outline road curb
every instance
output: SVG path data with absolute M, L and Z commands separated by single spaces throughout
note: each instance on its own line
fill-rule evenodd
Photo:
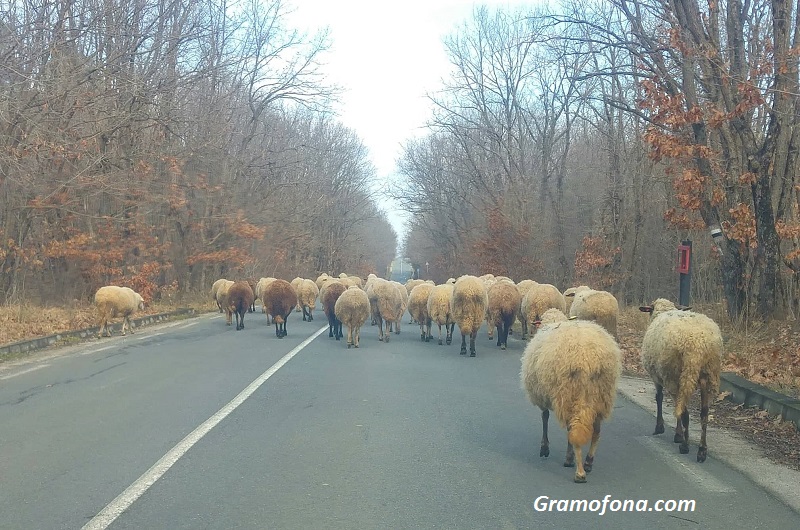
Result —
M 800 472 L 773 462 L 764 456 L 760 448 L 740 436 L 735 432 L 727 429 L 709 425 L 707 431 L 710 458 L 716 459 L 739 471 L 772 495 L 800 514 L 800 489 L 796 487 L 800 482 Z M 654 385 L 650 379 L 628 376 L 622 376 L 619 380 L 617 390 L 627 400 L 656 416 L 655 393 Z M 699 440 L 699 418 L 692 416 L 691 421 L 696 425 L 693 438 L 690 430 L 690 442 Z M 664 415 L 671 417 L 672 411 L 665 398 Z M 694 462 L 694 454 L 690 454 L 690 461 L 685 465 L 704 465 Z M 672 445 L 671 437 L 670 433 L 667 441 Z M 673 431 L 668 428 L 668 433 Z
M 97 337 L 100 328 L 97 326 L 84 329 L 59 333 L 42 337 L 7 344 L 0 346 L 0 361 L 11 355 L 27 353 L 66 343 L 83 341 Z M 173 318 L 187 315 L 192 316 L 197 312 L 191 308 L 181 308 L 174 311 L 140 317 L 131 320 L 132 326 L 136 328 L 173 319 Z M 122 323 L 108 324 L 113 333 L 120 333 Z
M 780 416 L 783 421 L 790 421 L 800 430 L 800 399 L 791 398 L 758 384 L 754 383 L 731 372 L 723 372 L 720 378 L 720 390 L 730 392 L 728 399 L 738 404 L 742 404 L 747 407 L 756 406 L 774 416 Z

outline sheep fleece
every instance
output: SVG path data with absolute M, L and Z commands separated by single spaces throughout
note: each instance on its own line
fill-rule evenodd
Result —
M 527 346 L 522 358 L 521 383 L 531 402 L 542 409 L 552 409 L 562 427 L 569 429 L 570 442 L 585 445 L 591 438 L 595 416 L 606 419 L 611 416 L 615 398 L 617 380 L 621 371 L 621 352 L 616 342 L 606 330 L 593 322 L 573 320 L 543 326 Z
M 454 320 L 458 325 L 462 335 L 476 333 L 480 328 L 485 318 L 488 301 L 487 293 L 482 281 L 478 278 L 473 276 L 463 276 L 456 281 L 451 302 L 451 310 Z

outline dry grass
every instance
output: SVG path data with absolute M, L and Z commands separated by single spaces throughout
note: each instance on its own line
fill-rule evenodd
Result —
M 75 301 L 67 306 L 57 307 L 44 307 L 28 304 L 0 306 L 0 345 L 75 330 L 88 328 L 97 325 L 95 309 L 90 303 Z M 208 295 L 204 293 L 185 296 L 181 299 L 173 302 L 167 301 L 162 301 L 147 306 L 143 312 L 137 312 L 134 317 L 162 313 L 174 310 L 180 307 L 191 307 L 198 311 L 210 311 L 213 307 Z M 116 318 L 113 322 L 121 322 L 121 318 Z

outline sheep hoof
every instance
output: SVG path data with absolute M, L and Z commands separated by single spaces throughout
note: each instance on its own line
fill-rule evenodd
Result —
M 350 349 L 352 345 L 349 343 L 347 345 L 348 350 L 349 349 Z
M 662 434 L 665 432 L 664 424 L 662 423 L 657 423 L 655 430 L 653 434 L 655 435 Z
M 426 339 L 424 334 L 422 334 L 421 337 L 421 341 L 425 341 Z
M 698 447 L 697 458 L 697 462 L 701 463 L 705 461 L 707 456 L 707 447 L 700 447 L 699 449 Z
M 500 347 L 501 347 L 501 350 L 506 350 L 506 344 L 502 344 Z
M 580 475 L 576 474 L 574 478 L 574 482 L 577 483 L 585 483 L 587 482 L 586 477 L 585 475 Z
M 443 342 L 440 338 L 438 341 L 438 345 L 443 345 Z
M 549 457 L 550 452 L 549 451 L 549 446 L 542 446 L 540 449 L 540 457 Z
M 674 443 L 682 443 L 684 442 L 684 438 L 682 434 L 680 434 L 676 433 L 673 439 Z
M 471 351 L 470 353 L 470 357 L 476 357 L 476 353 L 475 351 Z
M 563 465 L 563 467 L 575 467 L 575 463 L 574 460 L 570 459 L 572 460 L 566 460 Z
M 335 338 L 336 341 L 339 341 L 340 339 L 339 335 L 338 337 L 337 335 Z
M 359 348 L 359 345 L 357 344 L 353 346 L 355 347 L 353 348 Z
M 387 334 L 384 339 L 384 342 L 387 343 L 389 342 L 390 336 Z
M 688 454 L 689 452 L 689 447 L 688 443 L 684 443 L 679 446 L 679 450 L 680 454 Z
M 447 341 L 446 339 L 446 344 L 449 345 L 451 345 L 452 341 L 448 339 Z
M 466 349 L 461 349 L 460 351 L 460 355 L 466 355 Z
M 584 468 L 587 473 L 592 471 L 593 463 L 593 458 L 587 457 L 584 463 Z

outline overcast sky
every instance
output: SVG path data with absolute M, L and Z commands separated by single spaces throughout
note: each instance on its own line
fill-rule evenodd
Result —
M 393 174 L 402 143 L 420 133 L 431 114 L 430 106 L 424 94 L 436 91 L 450 70 L 441 40 L 469 20 L 476 5 L 496 7 L 532 3 L 506 0 L 488 0 L 476 3 L 469 0 L 406 0 L 395 2 L 380 0 L 290 0 L 295 9 L 290 19 L 293 26 L 313 34 L 318 28 L 329 27 L 332 49 L 326 56 L 326 73 L 332 81 L 347 90 L 341 98 L 340 119 L 343 124 L 355 130 L 370 151 L 379 179 L 386 180 Z M 403 220 L 390 203 L 386 202 L 381 206 L 390 211 L 390 219 L 400 235 Z

